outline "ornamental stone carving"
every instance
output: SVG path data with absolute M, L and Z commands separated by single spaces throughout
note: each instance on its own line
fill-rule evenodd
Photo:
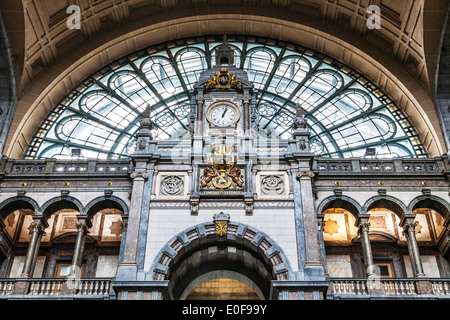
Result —
M 296 176 L 298 179 L 302 179 L 313 178 L 315 174 L 311 171 L 298 171 L 296 175 Z
M 184 191 L 184 182 L 182 178 L 178 176 L 171 175 L 162 178 L 160 186 L 160 191 L 162 195 L 166 195 L 173 196 L 182 195 Z
M 285 185 L 284 180 L 282 176 L 274 175 L 269 175 L 267 176 L 263 176 L 261 179 L 261 190 L 262 194 L 267 195 L 279 195 L 283 193 L 285 189 Z
M 143 171 L 134 171 L 136 172 L 132 172 L 130 175 L 131 178 L 137 180 L 144 180 L 148 178 L 148 173 Z

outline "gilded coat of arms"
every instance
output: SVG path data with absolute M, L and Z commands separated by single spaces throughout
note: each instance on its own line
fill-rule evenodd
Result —
M 234 149 L 234 145 L 226 146 L 224 142 L 219 146 L 215 146 L 213 142 L 211 145 L 211 150 L 213 155 L 209 159 L 210 166 L 204 168 L 202 176 L 200 178 L 200 189 L 217 189 L 221 190 L 228 189 L 242 189 L 244 186 L 244 180 L 240 168 L 234 165 L 236 162 L 236 156 L 231 155 Z
M 205 85 L 206 88 L 214 89 L 231 89 L 229 88 L 237 89 L 241 89 L 243 85 L 242 84 L 242 83 L 236 80 L 236 74 L 229 73 L 227 68 L 223 67 L 222 66 L 219 73 L 215 73 L 215 75 L 210 77 L 212 78 L 206 82 Z

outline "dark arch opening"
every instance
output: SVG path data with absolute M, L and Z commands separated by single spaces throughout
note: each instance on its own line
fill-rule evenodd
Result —
M 169 281 L 169 287 L 172 293 L 173 299 L 179 300 L 185 290 L 194 280 L 207 273 L 219 270 L 234 272 L 250 279 L 257 287 L 261 292 L 265 299 L 270 299 L 270 293 L 271 281 L 276 279 L 268 260 L 263 254 L 244 241 L 240 243 L 236 241 L 230 241 L 216 235 L 203 239 L 202 243 L 192 243 L 183 249 L 169 265 L 169 274 L 166 276 Z
M 15 211 L 20 210 L 30 210 L 34 212 L 35 213 L 36 208 L 29 202 L 25 200 L 15 200 L 5 204 L 0 210 L 0 217 L 2 220 L 6 219 L 9 215 Z
M 407 213 L 404 207 L 392 200 L 388 199 L 379 199 L 374 201 L 368 206 L 366 211 L 368 212 L 374 209 L 379 208 L 383 208 L 391 211 L 395 213 L 400 219 Z
M 48 218 L 55 213 L 61 210 L 66 209 L 70 209 L 78 212 L 81 213 L 82 208 L 73 201 L 72 201 L 68 199 L 60 199 L 53 202 L 46 206 L 44 205 L 45 208 L 42 213 L 44 217 Z
M 90 206 L 88 204 L 86 215 L 91 218 L 97 213 L 103 210 L 108 209 L 113 209 L 118 210 L 122 213 L 126 213 L 127 212 L 125 207 L 117 201 L 113 199 L 104 199 L 95 203 Z
M 450 208 L 443 203 L 439 201 L 430 198 L 426 198 L 416 202 L 412 207 L 411 210 L 414 211 L 414 210 L 423 208 L 424 209 L 431 209 L 435 211 L 441 215 L 444 219 L 448 217 L 450 214 Z
M 344 199 L 335 199 L 328 202 L 321 208 L 320 213 L 323 214 L 326 210 L 331 209 L 337 208 L 346 210 L 352 214 L 355 218 L 358 218 L 360 213 L 360 209 L 355 205 L 349 201 Z

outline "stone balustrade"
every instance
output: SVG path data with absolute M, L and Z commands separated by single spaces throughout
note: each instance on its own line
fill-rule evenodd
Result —
M 105 160 L 57 160 L 53 159 L 39 160 L 18 160 L 5 158 L 0 165 L 0 172 L 9 175 L 22 175 L 20 176 L 32 175 L 37 177 L 41 175 L 55 174 L 68 175 L 92 174 L 99 175 L 127 175 L 133 170 L 132 163 L 129 159 Z
M 79 279 L 75 280 L 59 279 L 27 279 L 27 287 L 24 295 L 32 298 L 45 296 L 45 298 L 50 298 L 53 296 L 88 296 L 92 298 L 102 299 L 113 294 L 113 291 L 111 287 L 111 278 L 96 278 L 94 279 Z M 0 279 L 0 299 L 7 299 L 12 298 L 16 295 L 14 285 L 19 282 L 14 279 Z
M 348 297 L 354 298 L 355 296 L 366 297 L 376 294 L 386 297 L 399 297 L 401 298 L 418 296 L 422 295 L 449 296 L 450 299 L 450 279 L 390 279 L 370 279 L 334 278 L 330 280 L 330 284 L 328 294 L 333 296 Z
M 313 168 L 320 174 L 329 174 L 333 175 L 340 174 L 356 173 L 363 174 L 404 174 L 404 173 L 416 175 L 427 174 L 425 175 L 436 174 L 441 174 L 443 170 L 449 170 L 450 166 L 445 157 L 436 157 L 438 158 L 422 159 L 408 159 L 404 158 L 384 159 L 377 159 L 355 158 L 346 159 L 334 158 L 318 158 L 314 160 Z

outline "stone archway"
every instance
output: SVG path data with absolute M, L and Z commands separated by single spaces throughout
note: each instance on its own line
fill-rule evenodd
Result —
M 246 284 L 256 292 L 260 298 L 271 299 L 271 285 L 273 280 L 291 280 L 292 270 L 289 261 L 281 248 L 266 234 L 250 226 L 241 223 L 229 222 L 227 234 L 223 236 L 219 236 L 216 231 L 214 222 L 207 222 L 186 229 L 171 239 L 160 251 L 156 257 L 150 271 L 153 280 L 168 280 L 170 297 L 177 300 L 185 297 L 195 285 L 210 279 L 205 277 L 209 275 L 211 279 L 219 279 L 219 273 L 227 278 L 234 279 Z
M 264 299 L 264 295 L 259 287 L 249 278 L 237 272 L 225 270 L 216 270 L 203 274 L 195 279 L 188 285 L 180 296 L 180 300 L 184 300 L 192 295 L 197 288 L 205 284 L 215 280 L 221 280 L 225 279 L 234 281 L 242 284 L 242 287 L 246 287 L 255 294 L 258 298 L 262 300 Z M 226 294 L 227 299 L 236 297 L 238 299 L 243 299 L 244 294 L 238 293 L 234 295 L 234 296 L 225 290 L 222 290 L 225 292 L 207 292 L 208 299 L 212 299 L 212 295 L 221 296 L 219 295 L 225 296 Z M 195 296 L 198 297 L 198 294 Z

